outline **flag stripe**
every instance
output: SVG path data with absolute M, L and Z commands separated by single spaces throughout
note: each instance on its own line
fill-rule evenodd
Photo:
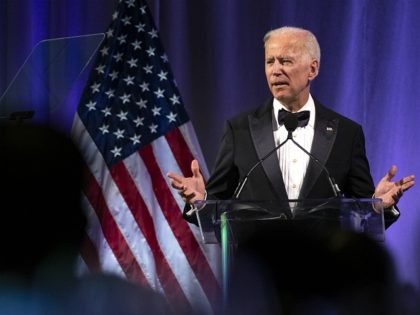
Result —
M 112 176 L 120 191 L 142 232 L 151 250 L 155 260 L 158 275 L 164 291 L 169 298 L 174 301 L 180 301 L 181 305 L 186 304 L 187 300 L 173 273 L 168 264 L 167 260 L 163 254 L 156 238 L 156 234 L 152 220 L 145 204 L 142 198 L 139 194 L 132 179 L 123 163 L 118 163 L 112 167 L 111 172 Z
M 161 173 L 161 169 L 157 163 L 151 148 L 148 146 L 139 150 L 139 153 L 150 173 L 155 194 L 162 196 L 158 201 L 167 221 L 171 227 L 193 270 L 201 284 L 209 299 L 212 303 L 218 301 L 218 291 L 219 285 L 212 271 L 195 238 L 192 234 L 187 222 L 179 215 L 178 206 L 173 198 Z
M 170 171 L 180 174 L 181 172 L 168 143 L 166 137 L 162 137 L 151 143 L 156 161 L 160 167 L 162 175 L 166 174 Z M 203 244 L 201 234 L 199 227 L 193 224 L 187 224 L 207 259 L 208 264 L 212 269 L 217 281 L 219 281 L 220 277 L 219 258 L 218 254 L 220 254 L 220 246 L 217 244 Z M 172 195 L 172 197 L 178 205 L 178 210 L 182 214 L 185 204 L 180 195 L 171 186 L 169 180 L 166 180 L 167 186 Z M 180 126 L 184 128 L 184 125 Z
M 156 276 L 155 267 L 155 261 L 149 247 L 131 213 L 126 206 L 124 201 L 109 172 L 101 155 L 97 149 L 88 132 L 84 129 L 84 125 L 77 114 L 73 124 L 73 138 L 78 142 L 86 161 L 89 161 L 89 167 L 96 181 L 101 183 L 104 198 L 106 198 L 106 209 L 118 223 L 117 226 L 120 230 L 121 234 L 127 241 L 127 243 L 136 259 L 132 262 L 137 263 L 143 271 L 150 287 L 162 292 L 163 290 Z M 98 248 L 102 248 L 100 241 L 94 242 Z M 96 221 L 103 225 L 99 216 Z M 101 255 L 102 249 L 99 254 L 101 260 L 105 259 Z M 119 260 L 116 253 L 114 253 L 115 259 Z M 91 212 L 98 212 L 99 210 L 95 209 Z M 124 269 L 125 275 L 127 277 L 126 269 Z M 144 244 L 140 247 L 136 244 Z M 92 204 L 90 208 L 95 208 Z M 120 268 L 123 267 L 120 262 Z M 96 233 L 92 231 L 91 234 Z
M 87 195 L 83 195 L 82 202 L 88 218 L 88 227 L 87 232 L 88 236 L 96 247 L 97 252 L 99 257 L 100 269 L 102 272 L 111 273 L 119 276 L 125 278 L 125 275 L 114 254 L 103 234 L 101 225 L 95 212 L 88 200 L 86 196 Z
M 81 248 L 81 255 L 87 266 L 91 272 L 98 272 L 101 270 L 99 256 L 95 246 L 93 242 L 87 234 L 86 232 L 85 235 Z
M 121 233 L 114 219 L 110 214 L 109 210 L 104 198 L 100 187 L 91 173 L 87 168 L 85 172 L 86 176 L 86 185 L 84 189 L 84 192 L 96 213 L 101 224 L 104 235 L 106 239 L 124 272 L 126 275 L 130 275 L 131 279 L 135 280 L 147 286 L 148 283 L 144 274 L 138 264 L 136 263 L 135 258 L 128 245 Z
M 193 156 L 197 159 L 200 164 L 200 169 L 205 179 L 209 178 L 209 173 L 206 165 L 205 160 L 202 154 L 198 140 L 195 134 L 195 132 L 192 124 L 190 121 L 181 125 L 179 129 L 187 145 Z
M 184 176 L 191 176 L 190 163 L 194 158 L 190 151 L 188 146 L 186 142 L 178 128 L 174 128 L 169 132 L 165 134 L 165 136 L 170 147 L 173 155 L 175 158 Z
M 211 309 L 211 306 L 205 293 L 194 273 L 186 257 L 164 215 L 157 199 L 161 197 L 154 194 L 151 176 L 139 154 L 135 154 L 124 160 L 127 169 L 134 181 L 138 190 L 144 201 L 149 211 L 155 226 L 156 235 L 160 246 L 178 281 L 182 287 L 190 303 L 197 309 Z M 168 147 L 164 137 L 160 137 L 151 145 L 162 147 Z M 174 158 L 165 161 L 171 165 L 176 165 Z M 172 154 L 165 154 L 166 157 Z

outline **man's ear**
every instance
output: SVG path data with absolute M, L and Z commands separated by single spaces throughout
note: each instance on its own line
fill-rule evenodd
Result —
M 311 61 L 310 66 L 310 71 L 308 75 L 308 79 L 311 81 L 315 79 L 319 72 L 319 64 L 318 60 L 315 60 L 315 59 Z

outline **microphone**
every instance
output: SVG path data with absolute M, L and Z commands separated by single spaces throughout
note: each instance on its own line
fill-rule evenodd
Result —
M 330 174 L 327 168 L 312 154 L 304 148 L 291 137 L 290 140 L 304 152 L 312 159 L 323 169 L 327 176 L 328 180 L 333 192 L 335 197 L 341 197 L 342 195 L 341 191 L 338 185 Z M 294 115 L 290 114 L 286 116 L 285 121 L 285 125 L 287 130 L 291 133 L 287 128 L 286 123 L 287 119 L 292 120 L 294 121 L 290 123 L 290 125 L 295 127 L 293 128 L 292 133 L 296 128 L 298 124 L 298 118 Z
M 289 140 L 293 140 L 292 134 L 295 129 L 297 128 L 298 124 L 298 119 L 293 115 L 287 115 L 284 120 L 284 124 L 288 132 L 288 135 L 286 139 L 281 143 L 275 147 L 270 151 L 256 163 L 253 166 L 248 172 L 245 176 L 238 184 L 234 192 L 233 198 L 237 200 L 239 196 L 248 179 L 249 176 L 254 170 L 257 167 L 261 164 L 269 157 Z
M 335 197 L 339 197 L 342 195 L 339 187 L 336 183 L 334 179 L 330 174 L 327 168 L 312 154 L 305 149 L 294 140 L 292 135 L 293 131 L 297 128 L 298 124 L 298 120 L 297 116 L 292 114 L 288 114 L 284 120 L 284 126 L 288 132 L 288 136 L 285 140 L 270 151 L 253 166 L 248 172 L 245 176 L 242 181 L 239 182 L 235 190 L 234 195 L 234 199 L 238 198 L 250 175 L 256 167 L 263 163 L 264 161 L 282 146 L 289 140 L 290 140 L 296 145 L 320 166 L 325 172 Z

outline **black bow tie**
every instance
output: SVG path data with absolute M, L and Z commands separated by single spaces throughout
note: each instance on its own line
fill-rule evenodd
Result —
M 298 121 L 298 125 L 299 127 L 303 127 L 307 125 L 309 120 L 310 114 L 310 112 L 308 111 L 303 111 L 295 113 L 292 113 L 283 109 L 280 109 L 278 113 L 278 122 L 280 126 L 284 124 L 285 117 L 288 115 L 294 115 L 297 117 Z

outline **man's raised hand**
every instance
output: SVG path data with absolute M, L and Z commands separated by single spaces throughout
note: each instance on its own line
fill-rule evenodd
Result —
M 185 202 L 191 204 L 198 200 L 203 200 L 205 195 L 205 182 L 200 171 L 198 162 L 195 158 L 191 163 L 192 177 L 185 177 L 169 172 L 167 175 L 170 179 L 171 186 L 178 191 L 178 193 L 182 198 Z
M 376 187 L 374 197 L 382 199 L 384 208 L 388 208 L 397 204 L 397 203 L 405 191 L 411 188 L 415 183 L 414 181 L 415 177 L 416 176 L 412 175 L 404 177 L 397 181 L 391 181 L 397 172 L 397 168 L 394 164 L 388 171 L 385 176 L 381 179 Z

